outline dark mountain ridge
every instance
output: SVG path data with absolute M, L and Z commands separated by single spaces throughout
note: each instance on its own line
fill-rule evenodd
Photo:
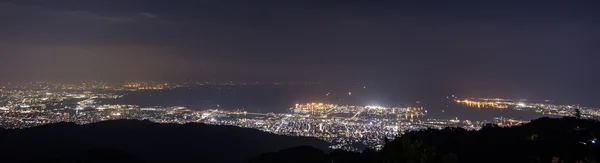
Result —
M 83 156 L 97 156 L 101 158 L 110 156 L 100 156 L 102 152 L 121 158 L 119 155 L 125 156 L 140 157 L 132 160 L 145 162 L 239 162 L 260 154 L 298 146 L 312 146 L 323 150 L 327 150 L 328 143 L 314 138 L 284 136 L 263 132 L 259 130 L 229 126 L 218 126 L 194 123 L 184 124 L 161 124 L 148 121 L 128 120 L 113 120 L 84 125 L 79 125 L 72 123 L 61 123 L 45 125 L 26 129 L 0 130 L 0 143 L 2 147 L 0 154 L 4 162 L 20 162 L 56 160 L 60 162 L 80 162 L 71 160 Z
M 330 153 L 326 151 L 327 143 L 311 138 L 280 136 L 255 130 L 228 126 L 215 126 L 200 124 L 159 124 L 146 121 L 121 120 L 82 125 L 63 123 L 42 126 L 20 130 L 0 130 L 0 142 L 2 146 L 0 153 L 3 162 L 111 162 L 143 163 L 148 162 L 206 162 L 210 163 L 233 162 L 262 163 L 375 163 L 403 163 L 408 162 L 417 163 L 496 162 L 500 163 L 513 162 L 539 163 L 544 162 L 598 162 L 600 158 L 600 147 L 596 136 L 600 134 L 600 121 L 566 117 L 561 119 L 553 118 L 540 118 L 520 126 L 504 127 L 488 124 L 478 131 L 471 131 L 459 128 L 432 129 L 410 132 L 392 140 L 387 140 L 383 150 L 375 151 L 368 149 L 360 153 L 337 150 Z
M 478 131 L 471 131 L 460 128 L 446 128 L 441 130 L 433 129 L 409 132 L 393 140 L 387 140 L 383 149 L 379 151 L 366 150 L 360 153 L 336 150 L 326 155 L 316 149 L 308 147 L 290 149 L 261 155 L 248 160 L 247 163 L 278 163 L 282 162 L 313 163 L 443 163 L 567 163 L 575 162 L 580 163 L 597 163 L 600 159 L 600 147 L 596 136 L 600 134 L 600 124 L 597 120 L 583 119 L 568 117 L 558 119 L 544 117 L 520 126 L 508 127 L 500 127 L 492 124 L 488 124 Z M 297 158 L 314 158 L 312 159 L 299 159 Z

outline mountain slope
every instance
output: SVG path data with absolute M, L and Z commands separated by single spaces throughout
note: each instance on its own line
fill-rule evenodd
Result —
M 116 120 L 84 125 L 78 125 L 71 123 L 62 123 L 46 125 L 27 129 L 0 131 L 0 143 L 2 147 L 0 154 L 4 161 L 11 162 L 24 162 L 34 158 L 44 160 L 44 158 L 61 159 L 68 159 L 92 153 L 94 150 L 114 152 L 115 151 L 123 152 L 139 158 L 145 162 L 239 162 L 260 154 L 298 146 L 313 146 L 323 150 L 327 149 L 328 143 L 312 138 L 283 136 L 268 133 L 257 130 L 227 126 L 216 126 L 201 124 L 158 124 L 147 121 L 125 120 Z

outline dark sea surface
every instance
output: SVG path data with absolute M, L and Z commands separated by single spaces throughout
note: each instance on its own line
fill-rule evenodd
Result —
M 145 107 L 164 106 L 184 106 L 196 110 L 213 109 L 217 108 L 227 110 L 244 110 L 250 112 L 260 112 L 289 113 L 289 108 L 297 103 L 316 102 L 330 103 L 342 105 L 369 105 L 392 106 L 423 106 L 428 112 L 427 117 L 438 118 L 454 118 L 474 120 L 491 120 L 495 117 L 503 117 L 523 119 L 532 119 L 542 117 L 539 113 L 520 111 L 510 109 L 472 108 L 457 104 L 446 98 L 449 94 L 439 93 L 407 93 L 411 92 L 420 92 L 412 90 L 396 90 L 381 88 L 374 86 L 367 87 L 358 84 L 354 85 L 336 87 L 316 85 L 265 85 L 243 86 L 206 86 L 191 88 L 180 88 L 168 90 L 125 91 L 118 92 L 126 96 L 119 99 L 103 99 L 102 102 L 108 104 L 130 104 Z

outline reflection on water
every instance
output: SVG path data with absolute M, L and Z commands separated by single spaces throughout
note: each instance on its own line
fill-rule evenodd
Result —
M 472 101 L 466 100 L 460 101 L 462 100 L 456 100 L 457 103 L 469 106 L 469 107 L 484 108 L 500 109 L 504 109 L 508 108 L 508 105 L 506 104 L 501 104 L 503 103 L 498 101 L 496 102 L 488 102 Z
M 429 110 L 435 110 L 428 112 L 428 116 L 438 117 L 445 118 L 458 118 L 462 120 L 471 120 L 486 121 L 490 122 L 496 118 L 500 117 L 524 120 L 529 120 L 539 118 L 545 115 L 532 111 L 520 110 L 514 109 L 504 104 L 500 104 L 493 102 L 482 102 L 478 103 L 472 102 L 466 102 L 467 100 L 458 102 L 459 100 L 455 101 L 451 100 L 442 100 L 438 103 L 430 103 L 423 106 Z M 443 112 L 437 110 L 440 110 L 436 108 L 442 108 Z
M 168 90 L 152 90 L 128 92 L 118 92 L 126 95 L 122 98 L 118 99 L 104 99 L 100 101 L 107 104 L 131 104 L 143 106 L 183 106 L 190 109 L 201 110 L 208 109 L 243 110 L 251 112 L 268 113 L 266 112 L 283 113 L 290 113 L 289 107 L 294 107 L 295 103 L 315 102 L 319 102 L 343 105 L 376 105 L 394 107 L 401 107 L 414 106 L 421 107 L 428 112 L 426 117 L 459 119 L 464 120 L 484 120 L 491 121 L 496 117 L 505 117 L 519 119 L 534 119 L 542 116 L 542 114 L 526 111 L 518 111 L 508 108 L 501 103 L 489 102 L 474 103 L 469 101 L 459 101 L 468 105 L 462 105 L 453 100 L 449 100 L 444 96 L 427 97 L 420 96 L 418 105 L 412 97 L 412 99 L 406 95 L 401 95 L 393 91 L 366 89 L 361 86 L 358 90 L 353 90 L 351 95 L 348 94 L 348 89 L 333 89 L 321 87 L 307 86 L 243 86 L 239 87 L 231 86 L 208 86 L 188 89 L 188 88 Z

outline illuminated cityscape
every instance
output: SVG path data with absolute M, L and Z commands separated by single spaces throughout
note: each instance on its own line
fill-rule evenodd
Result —
M 267 113 L 251 112 L 239 109 L 235 110 L 228 110 L 222 109 L 217 106 L 213 108 L 189 108 L 178 106 L 143 107 L 132 104 L 125 105 L 103 104 L 100 99 L 116 99 L 121 98 L 125 95 L 120 91 L 161 90 L 193 86 L 188 84 L 154 83 L 146 83 L 108 84 L 100 82 L 92 83 L 68 84 L 32 83 L 3 85 L 0 94 L 0 126 L 9 129 L 34 127 L 39 125 L 62 122 L 73 122 L 79 124 L 85 124 L 109 120 L 122 119 L 129 119 L 148 120 L 159 123 L 202 123 L 216 125 L 228 125 L 246 128 L 251 128 L 282 135 L 315 137 L 331 143 L 331 148 L 359 151 L 361 147 L 381 148 L 385 137 L 392 138 L 408 131 L 430 128 L 440 129 L 446 127 L 460 127 L 471 130 L 477 130 L 487 123 L 494 123 L 500 126 L 511 126 L 526 123 L 529 121 L 504 117 L 497 117 L 489 121 L 478 121 L 456 118 L 439 118 L 428 116 L 427 109 L 420 106 L 404 106 L 400 107 L 345 105 L 318 102 L 298 103 L 291 106 L 288 113 Z M 559 105 L 540 102 L 532 102 L 519 100 L 472 98 L 461 100 L 453 96 L 452 100 L 458 104 L 474 108 L 507 109 L 533 112 L 549 116 L 574 116 L 574 109 L 580 109 L 582 118 L 593 118 L 600 117 L 600 112 L 597 108 L 583 107 L 575 105 Z
M 268 0 L 264 1 L 206 0 L 1 0 L 0 5 L 0 141 L 0 162 L 13 163 L 86 162 L 167 163 L 191 162 L 214 163 L 511 163 L 515 162 L 556 163 L 600 163 L 600 63 L 600 45 L 600 0 L 554 1 L 502 0 L 498 1 L 312 0 Z
M 591 107 L 584 107 L 577 105 L 579 104 L 572 105 L 556 104 L 552 104 L 550 100 L 538 101 L 517 100 L 505 99 L 474 98 L 470 99 L 460 100 L 454 100 L 458 103 L 471 107 L 481 108 L 502 109 L 511 109 L 521 111 L 530 111 L 539 113 L 545 116 L 574 116 L 576 109 L 580 110 L 582 118 L 595 118 L 600 117 L 600 109 Z
M 507 106 L 504 102 L 496 102 L 478 101 L 466 100 L 460 101 L 462 100 L 456 100 L 457 103 L 460 103 L 471 107 L 484 108 L 491 108 L 500 109 L 504 109 L 508 108 L 508 104 Z

